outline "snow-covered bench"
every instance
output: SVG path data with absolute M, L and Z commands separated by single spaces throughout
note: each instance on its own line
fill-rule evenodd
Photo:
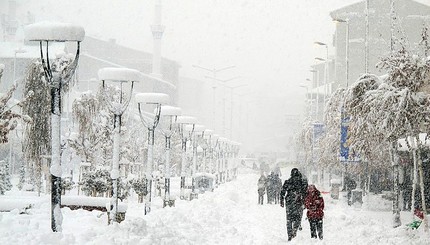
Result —
M 32 208 L 34 205 L 34 201 L 33 203 L 31 199 L 11 198 L 4 198 L 0 199 L 0 212 L 9 212 L 16 209 L 18 210 L 20 214 L 24 214 L 28 213 L 28 210 Z
M 108 208 L 110 204 L 111 199 L 109 198 L 100 197 L 78 196 L 62 196 L 61 201 L 61 207 L 67 207 L 72 210 L 83 209 L 89 211 L 98 210 L 103 212 L 107 212 L 109 221 L 109 213 Z M 127 204 L 120 202 L 118 204 L 117 221 L 120 222 L 125 220 L 125 216 L 127 208 Z

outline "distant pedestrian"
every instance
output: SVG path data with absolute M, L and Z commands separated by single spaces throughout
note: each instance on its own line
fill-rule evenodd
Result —
M 282 187 L 282 181 L 278 174 L 275 174 L 274 181 L 274 200 L 275 204 L 278 204 L 280 201 L 280 194 Z
M 267 183 L 267 179 L 264 175 L 263 173 L 262 173 L 258 181 L 258 204 L 263 205 L 264 197 L 265 192 Z
M 324 204 L 324 200 L 319 190 L 313 185 L 309 185 L 307 195 L 305 201 L 305 206 L 307 210 L 307 217 L 309 221 L 310 226 L 311 238 L 317 238 L 317 233 L 319 239 L 323 240 L 323 228 Z
M 268 204 L 272 204 L 274 200 L 275 188 L 275 175 L 273 171 L 268 175 L 267 180 L 267 189 L 266 187 L 267 193 L 267 202 Z
M 281 207 L 284 207 L 284 202 L 285 200 L 288 239 L 289 241 L 296 236 L 298 228 L 300 224 L 301 214 L 299 213 L 303 211 L 302 208 L 306 194 L 306 190 L 304 187 L 302 178 L 301 174 L 297 168 L 293 168 L 291 171 L 291 177 L 284 182 L 280 195 L 280 203 Z
M 345 181 L 345 185 L 347 193 L 347 201 L 348 205 L 351 205 L 352 201 L 351 203 L 352 190 L 354 190 L 355 189 L 357 185 L 354 179 L 348 174 L 347 176 L 346 174 L 344 181 Z

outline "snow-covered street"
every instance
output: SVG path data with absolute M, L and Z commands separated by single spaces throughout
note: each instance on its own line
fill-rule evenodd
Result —
M 198 199 L 191 201 L 177 200 L 175 208 L 156 208 L 147 216 L 143 216 L 143 204 L 129 203 L 126 220 L 119 224 L 108 226 L 106 214 L 98 211 L 71 210 L 63 207 L 63 233 L 53 233 L 50 229 L 50 216 L 49 196 L 43 197 L 42 202 L 26 214 L 19 214 L 17 209 L 7 213 L 0 213 L 0 244 L 161 244 L 283 244 L 287 243 L 285 223 L 285 210 L 278 205 L 257 205 L 256 183 L 259 176 L 255 173 L 249 172 L 238 175 L 238 179 L 219 186 L 214 192 L 210 192 L 200 195 Z M 347 206 L 344 200 L 334 200 L 326 193 L 324 197 L 326 203 L 324 225 L 324 241 L 312 240 L 309 233 L 309 223 L 304 219 L 302 223 L 303 229 L 290 244 L 428 244 L 428 240 L 422 230 L 407 230 L 405 224 L 411 220 L 410 213 L 402 212 L 403 226 L 396 229 L 391 228 L 391 219 L 390 202 L 373 195 L 362 208 Z M 7 196 L 1 196 L 0 202 L 10 198 L 10 194 L 19 194 L 11 191 Z M 287 178 L 284 173 L 282 179 Z

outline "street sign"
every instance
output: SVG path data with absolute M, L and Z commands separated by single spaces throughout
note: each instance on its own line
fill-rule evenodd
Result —
M 349 157 L 349 147 L 347 142 L 348 132 L 349 121 L 350 119 L 349 117 L 345 117 L 341 119 L 341 126 L 340 131 L 341 129 L 340 142 L 340 161 L 343 162 L 347 162 Z

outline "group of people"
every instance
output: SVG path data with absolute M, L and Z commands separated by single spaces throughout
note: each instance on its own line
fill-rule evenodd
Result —
M 263 205 L 264 201 L 264 194 L 267 194 L 267 203 L 270 204 L 274 203 L 277 204 L 279 203 L 279 197 L 282 186 L 282 181 L 279 176 L 279 174 L 272 171 L 267 177 L 262 173 L 258 181 L 258 204 Z
M 279 200 L 280 206 L 286 208 L 286 220 L 288 239 L 290 241 L 296 236 L 299 229 L 301 230 L 301 222 L 304 209 L 307 209 L 307 217 L 310 227 L 311 238 L 316 238 L 323 239 L 323 232 L 324 200 L 319 190 L 313 185 L 308 185 L 307 179 L 303 176 L 297 168 L 292 168 L 290 178 L 285 181 L 281 188 L 279 195 Z M 262 204 L 260 189 L 260 184 L 265 183 L 265 178 L 263 174 L 258 181 L 259 189 L 258 188 L 259 197 L 259 204 Z

